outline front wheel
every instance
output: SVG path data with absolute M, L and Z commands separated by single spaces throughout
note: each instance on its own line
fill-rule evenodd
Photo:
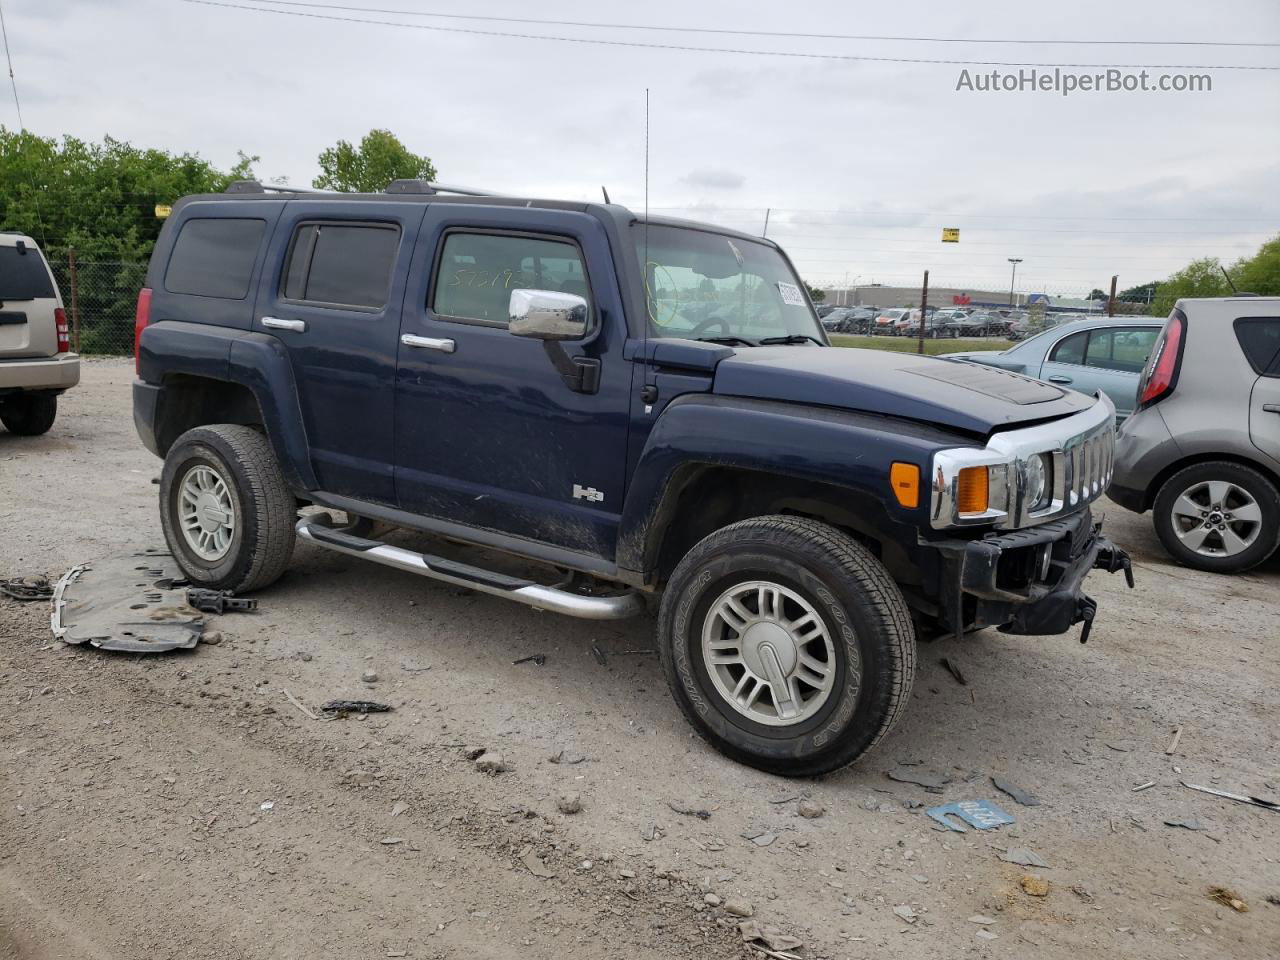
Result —
M 805 518 L 771 516 L 742 521 L 717 531 L 698 543 L 677 566 L 664 592 L 659 619 L 659 648 L 667 681 L 678 704 L 697 732 L 730 758 L 785 777 L 827 774 L 857 760 L 884 737 L 908 703 L 915 667 L 915 635 L 910 613 L 898 588 L 880 562 L 861 544 L 827 524 Z
M 160 481 L 160 503 L 163 532 L 172 555 L 194 586 L 247 592 L 271 584 L 283 573 L 291 557 L 295 539 L 296 502 L 286 484 L 267 438 L 249 426 L 222 424 L 193 428 L 180 436 L 167 453 Z
M 1247 570 L 1261 563 L 1275 551 L 1280 540 L 1280 491 L 1261 473 L 1243 464 L 1219 461 L 1193 465 L 1177 472 L 1162 485 L 1153 505 L 1153 520 L 1156 531 L 1166 550 L 1181 564 L 1209 572 L 1232 573 Z

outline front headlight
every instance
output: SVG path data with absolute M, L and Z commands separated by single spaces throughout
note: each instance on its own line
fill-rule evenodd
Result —
M 1027 512 L 1038 512 L 1049 505 L 1052 494 L 1052 462 L 1048 454 L 1036 454 L 1028 458 L 1025 463 L 1025 483 L 1024 500 Z

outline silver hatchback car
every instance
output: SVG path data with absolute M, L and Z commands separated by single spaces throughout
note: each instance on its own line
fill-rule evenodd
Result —
M 1280 544 L 1280 298 L 1180 299 L 1165 324 L 1139 381 L 1137 411 L 1121 426 L 1115 450 L 1114 478 L 1107 494 L 1118 504 L 1136 512 L 1152 510 L 1155 530 L 1168 552 L 1181 564 L 1204 570 L 1228 573 L 1246 570 L 1266 560 Z

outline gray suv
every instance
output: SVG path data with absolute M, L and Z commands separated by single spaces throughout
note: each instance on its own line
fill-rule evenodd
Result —
M 1108 492 L 1112 500 L 1137 513 L 1152 509 L 1155 529 L 1165 548 L 1181 564 L 1208 571 L 1229 573 L 1247 570 L 1266 560 L 1280 544 L 1280 298 L 1180 299 L 1164 326 L 1139 381 L 1137 410 L 1121 427 L 1115 451 L 1114 478 Z

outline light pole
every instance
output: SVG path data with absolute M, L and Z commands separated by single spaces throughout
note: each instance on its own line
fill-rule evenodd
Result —
M 1009 263 L 1012 265 L 1011 280 L 1009 303 L 1010 307 L 1014 305 L 1014 293 L 1017 265 L 1022 262 L 1022 258 L 1007 258 Z

